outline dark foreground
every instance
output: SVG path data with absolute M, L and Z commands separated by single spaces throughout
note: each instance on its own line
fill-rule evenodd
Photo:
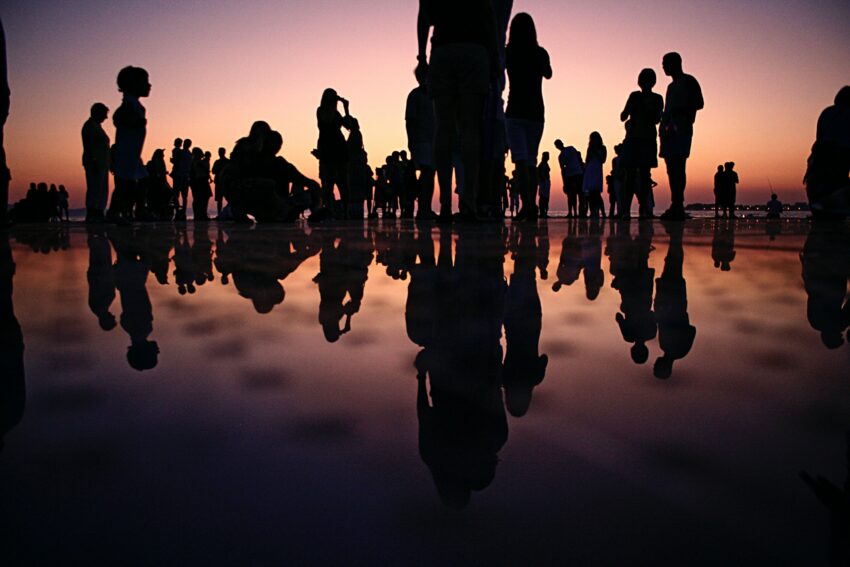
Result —
M 552 221 L 534 226 L 478 226 L 453 230 L 402 223 L 249 228 L 206 224 L 98 229 L 21 227 L 0 235 L 0 359 L 0 548 L 4 565 L 57 563 L 174 564 L 422 563 L 427 564 L 846 564 L 848 554 L 847 432 L 850 428 L 850 348 L 846 343 L 850 234 L 846 225 L 704 221 L 673 225 Z M 13 296 L 10 254 L 16 265 Z

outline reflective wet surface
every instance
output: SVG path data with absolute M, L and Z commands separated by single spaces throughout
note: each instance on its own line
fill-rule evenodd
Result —
M 696 220 L 681 224 L 557 221 L 528 225 L 441 228 L 403 223 L 249 227 L 210 224 L 96 228 L 19 227 L 0 237 L 0 433 L 0 538 L 5 555 L 21 562 L 112 561 L 124 564 L 389 562 L 441 564 L 564 563 L 710 564 L 729 563 L 846 564 L 850 523 L 846 432 L 850 431 L 850 348 L 847 344 L 850 231 L 846 225 L 814 226 L 799 219 L 785 222 Z

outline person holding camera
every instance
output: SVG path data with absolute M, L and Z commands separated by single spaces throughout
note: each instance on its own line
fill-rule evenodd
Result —
M 350 201 L 347 172 L 348 154 L 346 140 L 341 129 L 352 130 L 352 118 L 349 112 L 349 101 L 339 96 L 333 88 L 327 88 L 323 93 L 320 105 L 317 110 L 317 119 L 319 131 L 319 139 L 314 154 L 319 160 L 319 175 L 321 183 L 323 207 L 329 209 L 332 215 L 335 201 L 334 186 L 338 188 L 342 205 L 342 218 L 348 218 Z M 339 112 L 338 107 L 339 102 L 343 105 L 344 115 Z

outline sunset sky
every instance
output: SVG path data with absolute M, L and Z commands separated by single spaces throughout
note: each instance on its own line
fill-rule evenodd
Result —
M 5 134 L 8 160 L 13 176 L 11 201 L 20 198 L 31 180 L 64 183 L 72 193 L 72 207 L 82 206 L 84 188 L 79 131 L 93 102 L 102 101 L 113 110 L 121 103 L 114 76 L 128 63 L 149 69 L 153 90 L 146 101 L 149 123 L 144 159 L 157 148 L 169 148 L 174 137 L 189 137 L 203 149 L 230 148 L 255 119 L 265 119 L 285 136 L 283 154 L 310 176 L 317 176 L 317 162 L 309 153 L 318 138 L 314 114 L 323 89 L 332 86 L 351 101 L 351 113 L 359 118 L 373 166 L 393 150 L 405 148 L 404 109 L 406 95 L 415 84 L 417 2 L 400 0 L 156 1 L 102 0 L 92 1 L 4 0 L 0 10 L 6 32 L 12 107 Z M 609 149 L 623 138 L 619 115 L 642 67 L 653 67 L 660 77 L 656 90 L 664 94 L 668 80 L 661 71 L 661 55 L 674 49 L 683 55 L 685 70 L 701 81 L 707 108 L 698 115 L 689 176 L 688 201 L 710 201 L 711 180 L 717 163 L 735 160 L 741 179 L 739 202 L 766 202 L 769 181 L 785 201 L 804 200 L 801 182 L 818 115 L 850 79 L 850 5 L 845 1 L 762 0 L 682 2 L 678 0 L 567 2 L 556 0 L 515 0 L 514 12 L 527 11 L 536 19 L 540 42 L 551 54 L 554 77 L 543 86 L 548 115 L 542 148 L 555 152 L 552 143 L 558 137 L 584 151 L 590 131 L 599 130 Z M 655 173 L 659 205 L 667 202 L 666 171 L 662 165 Z M 553 208 L 563 208 L 557 180 Z M 106 130 L 115 138 L 110 119 Z

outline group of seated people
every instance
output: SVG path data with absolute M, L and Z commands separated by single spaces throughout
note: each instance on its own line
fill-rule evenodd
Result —
M 64 185 L 51 184 L 49 188 L 47 183 L 43 182 L 37 184 L 32 182 L 25 197 L 13 205 L 9 212 L 10 219 L 14 222 L 56 222 L 69 220 L 69 195 Z

